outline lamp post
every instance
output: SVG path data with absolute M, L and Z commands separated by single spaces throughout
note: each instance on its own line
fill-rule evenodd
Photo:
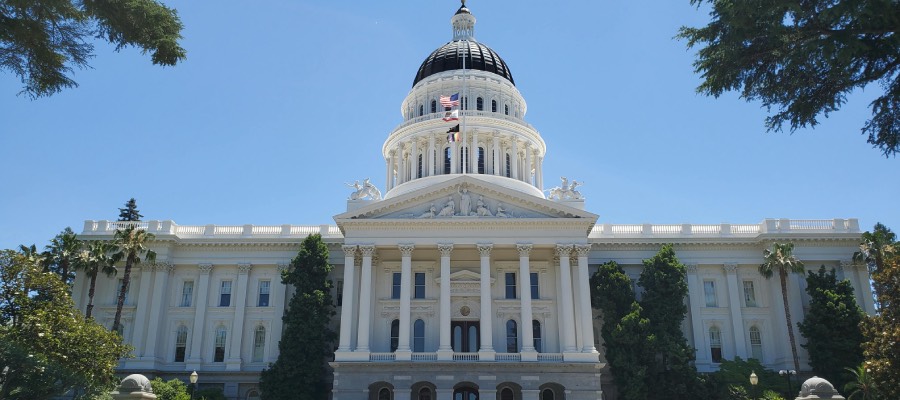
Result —
M 754 399 L 757 399 L 756 393 L 756 389 L 758 382 L 758 377 L 755 373 L 755 371 L 752 371 L 749 380 L 752 386 Z
M 196 371 L 193 371 L 191 374 L 189 379 L 192 386 L 191 399 L 192 400 L 194 400 L 194 398 L 197 386 L 196 385 L 198 379 L 198 375 Z
M 783 376 L 787 379 L 788 387 L 788 398 L 790 398 L 792 393 L 793 393 L 791 380 L 791 376 L 797 374 L 797 370 L 779 370 L 779 375 Z

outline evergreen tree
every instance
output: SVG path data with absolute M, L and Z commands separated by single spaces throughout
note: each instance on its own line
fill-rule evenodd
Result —
M 119 208 L 120 212 L 119 216 L 118 221 L 140 221 L 143 216 L 136 207 L 136 199 L 132 198 L 127 201 L 124 208 Z
M 653 339 L 652 347 L 655 361 L 648 365 L 647 385 L 665 387 L 667 390 L 650 391 L 650 399 L 687 399 L 696 397 L 700 388 L 696 369 L 693 365 L 695 351 L 689 345 L 683 333 L 682 324 L 688 311 L 684 301 L 688 294 L 688 287 L 686 281 L 686 267 L 677 260 L 672 244 L 665 244 L 654 257 L 645 260 L 639 283 L 644 290 L 643 298 L 640 302 L 645 316 L 649 321 L 649 329 Z
M 885 399 L 900 399 L 900 344 L 900 298 L 900 256 L 896 255 L 885 258 L 881 267 L 876 271 L 872 275 L 878 301 L 880 305 L 879 314 L 869 317 L 862 325 L 863 334 L 866 340 L 863 344 L 866 366 L 871 373 L 873 382 Z
M 848 280 L 837 281 L 834 269 L 827 271 L 822 265 L 817 273 L 809 271 L 807 278 L 807 292 L 810 296 L 809 309 L 804 320 L 798 324 L 801 333 L 808 341 L 802 346 L 808 350 L 811 365 L 815 373 L 828 380 L 837 388 L 843 388 L 851 379 L 846 370 L 860 364 L 863 360 L 861 345 L 863 339 L 860 327 L 864 314 L 856 302 L 852 285 Z
M 70 227 L 67 227 L 52 239 L 50 244 L 45 247 L 48 256 L 47 261 L 49 270 L 58 275 L 62 281 L 71 287 L 74 281 L 75 276 L 74 272 L 76 259 L 82 248 L 83 244 L 77 237 Z
M 325 385 L 326 357 L 332 354 L 332 343 L 337 336 L 328 326 L 335 312 L 330 292 L 331 284 L 328 275 L 332 268 L 328 263 L 328 250 L 320 235 L 316 234 L 307 237 L 301 244 L 298 254 L 292 261 L 289 269 L 282 274 L 282 283 L 295 287 L 295 292 L 283 317 L 284 331 L 279 346 L 279 356 L 275 363 L 261 373 L 260 384 L 262 398 L 266 400 L 320 400 L 328 398 Z

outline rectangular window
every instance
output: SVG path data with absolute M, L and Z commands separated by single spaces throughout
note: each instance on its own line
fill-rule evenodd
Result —
M 505 273 L 505 299 L 516 299 L 516 294 L 517 290 L 516 285 L 516 273 Z
M 176 333 L 176 337 L 175 362 L 184 362 L 185 359 L 187 335 L 187 328 L 184 326 L 180 326 Z
M 414 298 L 419 299 L 425 299 L 425 273 L 415 273 L 415 287 Z
M 538 273 L 530 273 L 530 280 L 531 298 L 534 299 L 540 299 L 539 290 L 539 288 Z
M 229 307 L 230 305 L 232 282 L 233 281 L 227 280 L 221 282 L 220 292 L 220 296 L 219 307 Z
M 396 272 L 392 274 L 392 282 L 391 299 L 400 299 L 401 287 L 401 273 Z
M 221 327 L 216 330 L 215 342 L 214 357 L 214 362 L 223 362 L 224 358 L 226 339 L 226 333 L 225 328 Z
M 745 304 L 746 307 L 757 307 L 757 304 L 755 296 L 755 290 L 753 281 L 747 280 L 748 281 L 743 281 L 743 285 Z
M 184 281 L 183 283 L 182 294 L 181 298 L 180 307 L 190 307 L 192 302 L 193 284 L 195 283 L 192 281 Z
M 254 341 L 252 358 L 252 362 L 262 362 L 264 357 L 265 342 L 265 338 L 266 332 L 264 327 L 260 326 L 255 330 Z
M 710 338 L 710 342 L 711 358 L 714 363 L 721 363 L 723 359 L 722 352 L 722 346 L 721 331 L 717 327 L 713 327 L 709 330 Z
M 750 328 L 749 334 L 751 346 L 752 353 L 752 357 L 761 362 L 763 362 L 763 356 L 761 334 L 760 330 L 755 326 Z
M 336 302 L 335 302 L 337 307 L 341 307 L 342 305 L 343 294 L 344 284 L 343 280 L 338 280 L 336 284 Z
M 704 281 L 704 290 L 706 307 L 717 307 L 717 300 L 715 286 L 714 281 Z
M 265 280 L 259 282 L 258 298 L 257 307 L 268 307 L 270 298 L 270 285 L 271 281 Z

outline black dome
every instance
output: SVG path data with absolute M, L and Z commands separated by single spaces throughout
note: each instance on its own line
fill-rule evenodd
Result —
M 515 85 L 513 78 L 505 61 L 495 52 L 485 45 L 474 41 L 454 40 L 440 47 L 430 54 L 421 65 L 416 75 L 413 86 L 427 77 L 445 71 L 458 70 L 463 68 L 463 55 L 468 54 L 465 61 L 465 68 L 490 72 L 505 78 Z M 468 43 L 468 52 L 464 51 L 466 43 Z

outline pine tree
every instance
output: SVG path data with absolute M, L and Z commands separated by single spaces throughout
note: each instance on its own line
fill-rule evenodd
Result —
M 654 339 L 653 347 L 654 361 L 648 366 L 647 385 L 665 387 L 667 390 L 651 391 L 649 399 L 684 399 L 695 398 L 699 390 L 697 370 L 693 365 L 694 351 L 687 342 L 682 330 L 682 324 L 688 311 L 684 301 L 688 294 L 688 287 L 686 281 L 686 267 L 677 260 L 672 244 L 665 244 L 655 256 L 643 262 L 644 267 L 638 282 L 645 291 L 639 305 L 643 306 L 644 315 L 649 321 L 649 330 Z
M 861 345 L 863 338 L 859 325 L 865 315 L 856 302 L 852 285 L 848 280 L 838 281 L 834 270 L 827 271 L 822 265 L 818 272 L 808 271 L 806 292 L 810 295 L 809 309 L 803 321 L 798 324 L 801 334 L 807 339 L 807 343 L 801 345 L 809 351 L 810 363 L 815 373 L 831 382 L 837 388 L 843 388 L 851 379 L 846 369 L 858 366 L 863 360 Z
M 139 212 L 136 205 L 136 199 L 132 198 L 127 201 L 124 208 L 119 208 L 120 212 L 118 221 L 140 221 L 143 216 Z
M 275 363 L 262 372 L 260 380 L 262 399 L 269 400 L 322 400 L 327 398 L 327 391 L 325 386 L 326 358 L 332 354 L 332 343 L 337 336 L 328 326 L 335 312 L 330 293 L 331 285 L 328 275 L 332 268 L 328 263 L 328 250 L 320 235 L 309 235 L 302 243 L 298 255 L 292 260 L 289 270 L 282 275 L 282 283 L 293 286 L 296 290 L 283 317 L 284 331 L 279 346 L 279 356 Z

